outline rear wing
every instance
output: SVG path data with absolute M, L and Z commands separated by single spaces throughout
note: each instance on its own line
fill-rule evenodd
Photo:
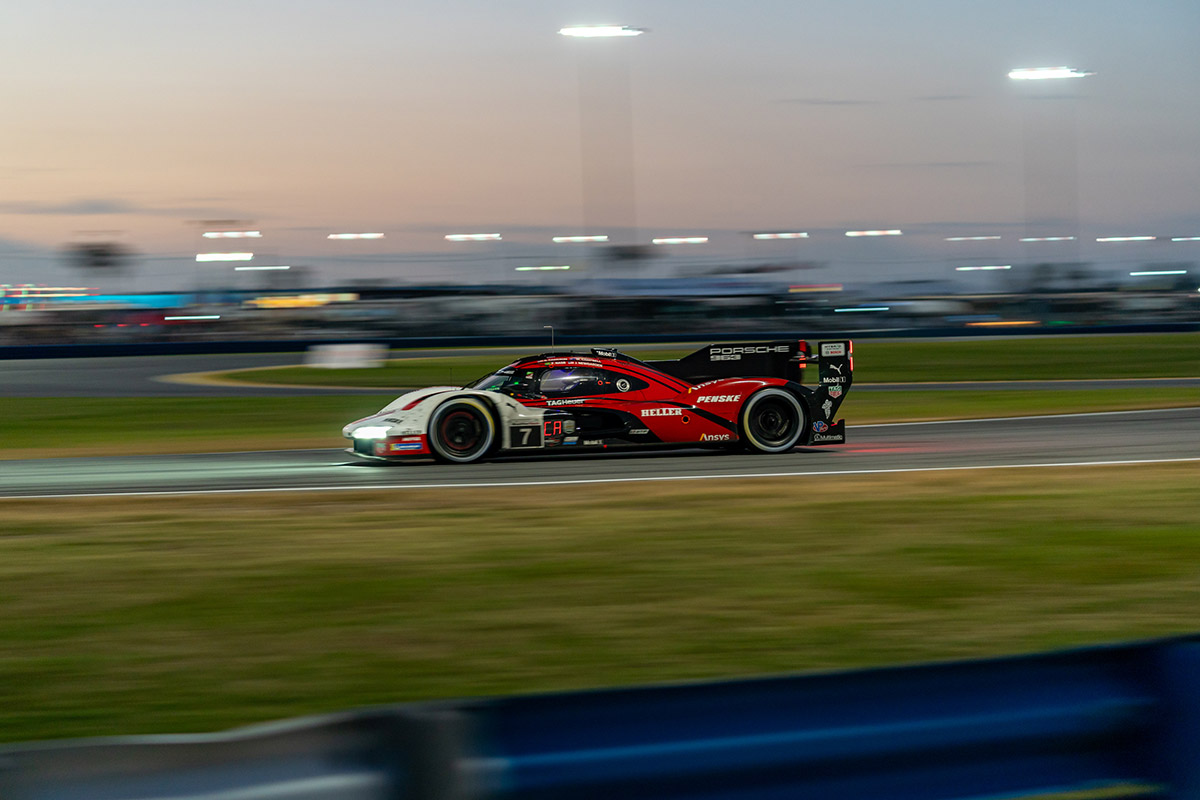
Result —
M 802 383 L 805 370 L 812 363 L 818 364 L 818 388 L 841 386 L 841 390 L 833 390 L 830 395 L 837 394 L 837 405 L 850 385 L 852 368 L 852 342 L 845 340 L 818 343 L 816 354 L 811 351 L 808 342 L 801 340 L 781 340 L 766 342 L 710 344 L 678 360 L 648 361 L 644 363 L 663 372 L 694 384 L 716 379 L 738 377 L 774 377 Z
M 811 408 L 814 419 L 808 438 L 808 444 L 827 444 L 845 443 L 844 420 L 835 419 L 837 412 L 853 382 L 853 342 L 849 340 L 819 342 L 817 347 L 818 383 L 811 400 Z

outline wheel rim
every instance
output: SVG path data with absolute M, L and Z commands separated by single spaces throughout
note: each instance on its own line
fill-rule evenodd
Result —
M 440 438 L 445 447 L 455 455 L 469 455 L 479 449 L 485 437 L 485 426 L 474 412 L 463 409 L 456 409 L 445 415 L 442 420 L 439 427 Z
M 753 407 L 746 421 L 748 438 L 763 450 L 781 450 L 790 447 L 799 439 L 803 417 L 795 405 L 786 398 L 775 396 L 768 396 L 760 399 Z

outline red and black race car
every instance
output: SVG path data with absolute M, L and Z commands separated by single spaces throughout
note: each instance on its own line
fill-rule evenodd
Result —
M 342 434 L 354 443 L 348 451 L 367 458 L 393 460 L 430 457 L 444 462 L 467 463 L 497 454 L 523 451 L 603 449 L 656 446 L 700 446 L 739 447 L 760 453 L 783 453 L 799 446 L 844 443 L 844 421 L 834 417 L 852 383 L 853 354 L 850 340 L 820 342 L 814 353 L 803 340 L 752 343 L 711 344 L 679 360 L 642 361 L 613 349 L 595 348 L 587 352 L 557 352 L 526 356 L 464 387 L 432 387 L 403 394 L 378 413 L 345 426 Z M 815 365 L 818 375 L 815 387 L 803 386 L 803 375 Z

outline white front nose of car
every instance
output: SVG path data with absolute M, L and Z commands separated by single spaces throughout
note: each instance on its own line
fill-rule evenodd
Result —
M 360 439 L 374 439 L 386 437 L 392 426 L 384 425 L 378 425 L 376 426 L 362 426 L 355 428 L 352 432 L 353 438 Z

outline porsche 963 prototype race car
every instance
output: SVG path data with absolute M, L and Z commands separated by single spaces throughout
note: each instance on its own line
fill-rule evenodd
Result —
M 498 454 L 558 450 L 601 450 L 651 446 L 740 448 L 759 453 L 784 453 L 798 446 L 844 443 L 844 421 L 834 418 L 851 385 L 853 368 L 852 341 L 821 341 L 813 353 L 805 340 L 750 343 L 712 344 L 678 360 L 642 361 L 613 349 L 595 348 L 587 352 L 554 352 L 524 357 L 464 387 L 442 386 L 411 391 L 395 399 L 377 414 L 349 423 L 342 433 L 354 443 L 348 452 L 370 459 L 395 460 L 430 458 L 449 463 L 469 463 Z M 815 364 L 818 374 L 816 387 L 803 386 L 803 375 Z

